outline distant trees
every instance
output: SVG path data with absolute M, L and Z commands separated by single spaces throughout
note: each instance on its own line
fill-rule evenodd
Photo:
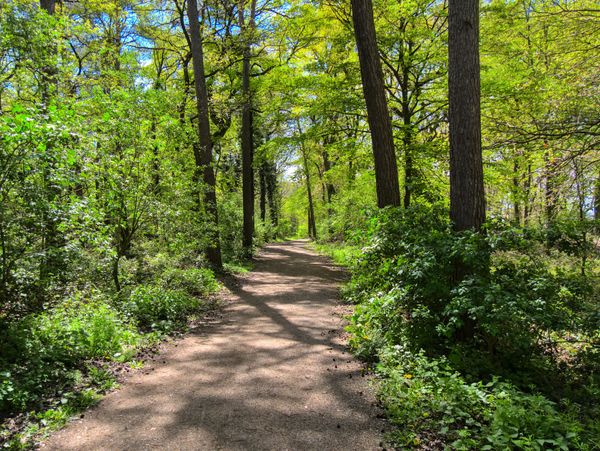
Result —
M 600 124 L 598 120 L 599 75 L 589 55 L 597 55 L 600 42 L 597 25 L 590 8 L 593 2 L 580 0 L 567 3 L 528 1 L 493 2 L 482 7 L 482 90 L 484 155 L 487 161 L 494 161 L 493 167 L 485 168 L 490 211 L 497 215 L 511 218 L 515 224 L 534 226 L 538 224 L 548 225 L 577 216 L 583 211 L 583 220 L 592 218 L 593 180 L 596 175 Z M 505 43 L 510 40 L 510 49 Z
M 185 264 L 221 266 L 223 261 L 239 260 L 251 255 L 252 247 L 276 236 L 281 216 L 281 150 L 267 144 L 268 131 L 277 127 L 257 114 L 266 100 L 260 87 L 273 68 L 284 64 L 293 54 L 297 31 L 283 35 L 286 24 L 269 5 L 248 1 L 203 2 L 182 0 L 152 0 L 141 6 L 136 0 L 81 3 L 32 0 L 0 3 L 0 130 L 0 290 L 7 305 L 27 300 L 21 307 L 34 309 L 59 296 L 56 291 L 69 289 L 76 279 L 102 275 L 101 289 L 126 295 L 130 287 L 150 276 L 146 260 L 161 249 Z M 253 225 L 255 196 L 251 181 L 256 176 L 261 178 L 261 221 Z M 269 25 L 269 34 L 255 29 L 254 14 Z
M 403 191 L 403 205 L 406 209 L 419 200 L 431 199 L 431 194 L 427 188 L 430 182 L 427 165 L 431 149 L 431 145 L 445 120 L 445 111 L 447 107 L 447 91 L 445 85 L 447 62 L 447 54 L 445 38 L 447 31 L 447 18 L 445 2 L 433 2 L 429 0 L 418 0 L 409 2 L 384 2 L 379 4 L 378 18 L 376 22 L 379 52 L 383 66 L 385 83 L 393 119 L 392 124 L 396 133 L 396 146 L 400 156 Z
M 334 240 L 354 240 L 369 224 L 374 207 L 403 204 L 411 208 L 423 203 L 449 208 L 457 230 L 479 228 L 486 216 L 504 218 L 517 225 L 556 230 L 572 220 L 574 239 L 591 241 L 591 220 L 600 214 L 598 98 L 600 82 L 595 62 L 600 36 L 590 0 L 564 3 L 508 0 L 482 3 L 480 17 L 475 2 L 447 3 L 424 1 L 285 2 L 274 9 L 272 2 L 245 0 L 204 1 L 168 0 L 88 2 L 24 1 L 0 3 L 0 291 L 7 304 L 35 309 L 86 277 L 104 290 L 124 292 L 153 272 L 143 268 L 165 256 L 198 266 L 247 258 L 253 249 L 274 236 L 298 234 Z M 481 98 L 479 92 L 476 25 L 481 17 Z M 452 66 L 447 87 L 447 62 Z

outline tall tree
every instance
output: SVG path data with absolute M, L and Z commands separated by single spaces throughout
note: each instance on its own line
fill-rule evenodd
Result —
M 276 165 L 274 162 L 269 161 L 266 165 L 265 177 L 266 181 L 266 192 L 271 224 L 275 228 L 277 228 L 279 223 L 279 215 L 277 198 L 277 189 L 278 183 Z
M 60 188 L 52 180 L 52 174 L 56 169 L 57 158 L 53 149 L 50 145 L 48 149 L 48 165 L 43 172 L 43 177 L 47 199 L 46 207 L 43 213 L 43 256 L 40 267 L 40 274 L 42 286 L 49 284 L 49 278 L 60 273 L 64 266 L 64 262 L 62 253 L 65 244 L 58 230 L 60 220 L 52 210 L 52 206 L 61 194 Z M 40 85 L 42 110 L 47 113 L 49 104 L 55 94 L 58 69 L 52 59 L 57 48 L 57 44 L 49 33 L 44 64 L 41 70 Z M 40 0 L 40 6 L 50 17 L 55 15 L 55 0 Z
M 479 23 L 479 0 L 449 0 L 448 40 L 449 129 L 450 135 L 450 216 L 456 230 L 480 229 L 485 220 L 485 194 L 484 190 L 481 136 L 480 97 Z
M 308 230 L 309 236 L 313 239 L 317 239 L 316 220 L 315 215 L 314 202 L 312 192 L 311 180 L 310 175 L 310 171 L 308 163 L 307 153 L 303 143 L 301 146 L 303 166 L 305 177 L 306 186 L 308 201 Z
M 243 213 L 243 246 L 247 256 L 251 256 L 252 251 L 254 228 L 254 170 L 253 165 L 254 155 L 252 94 L 250 85 L 251 69 L 251 44 L 255 26 L 256 0 L 251 0 L 249 16 L 247 24 L 244 15 L 244 1 L 240 2 L 238 13 L 238 18 L 243 40 L 242 73 L 242 93 L 243 99 L 241 133 L 242 167 Z
M 218 228 L 218 218 L 216 192 L 216 180 L 213 166 L 212 143 L 209 118 L 208 97 L 204 67 L 204 54 L 199 21 L 198 8 L 196 0 L 188 0 L 188 6 L 187 11 L 190 30 L 190 41 L 194 73 L 198 119 L 198 144 L 194 146 L 194 153 L 197 173 L 202 170 L 205 207 L 211 224 L 210 243 L 207 250 L 207 257 L 210 263 L 216 268 L 222 268 L 222 261 Z
M 386 206 L 400 206 L 400 193 L 398 179 L 398 172 L 393 137 L 391 120 L 388 109 L 382 68 L 377 45 L 372 2 L 371 0 L 352 0 L 352 13 L 361 71 L 363 90 L 366 104 L 373 149 L 378 207 L 382 208 Z

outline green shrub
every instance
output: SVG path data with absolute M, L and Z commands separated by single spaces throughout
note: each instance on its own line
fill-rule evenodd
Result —
M 30 315 L 20 320 L 5 325 L 0 332 L 0 412 L 10 412 L 23 409 L 42 398 L 46 394 L 72 384 L 81 370 L 85 370 L 84 361 L 95 359 L 117 359 L 124 353 L 133 349 L 138 344 L 140 337 L 136 331 L 116 309 L 100 301 L 86 303 L 79 301 L 74 301 L 42 313 Z
M 313 244 L 316 250 L 321 253 L 329 256 L 335 264 L 342 266 L 349 266 L 357 259 L 361 252 L 360 248 L 356 246 L 348 244 L 320 242 Z
M 381 376 L 380 397 L 398 428 L 392 435 L 398 447 L 426 447 L 460 449 L 591 449 L 600 441 L 600 428 L 595 420 L 598 414 L 600 361 L 597 306 L 600 300 L 595 270 L 597 264 L 589 250 L 579 251 L 583 242 L 568 238 L 566 231 L 551 242 L 541 230 L 513 228 L 498 221 L 488 223 L 486 233 L 452 232 L 445 209 L 416 207 L 406 210 L 386 209 L 373 218 L 366 234 L 367 244 L 353 264 L 352 280 L 345 290 L 346 297 L 357 304 L 349 328 L 351 335 L 350 343 L 356 354 L 377 364 Z
M 378 370 L 383 377 L 380 387 L 379 396 L 391 419 L 399 427 L 390 437 L 396 446 L 403 448 L 435 443 L 441 446 L 456 449 L 494 450 L 499 449 L 570 449 L 580 444 L 582 425 L 570 414 L 561 412 L 555 404 L 538 394 L 527 394 L 507 383 L 494 380 L 488 383 L 469 383 L 453 369 L 445 358 L 430 359 L 422 353 L 416 354 L 398 347 L 382 349 Z
M 131 293 L 128 299 L 122 303 L 121 307 L 124 312 L 137 323 L 142 330 L 151 330 L 167 333 L 185 325 L 188 316 L 199 308 L 201 303 L 198 299 L 180 290 L 172 290 L 152 285 L 143 285 L 135 288 Z
M 87 304 L 78 302 L 61 306 L 43 313 L 28 316 L 21 320 L 8 324 L 2 336 L 3 345 L 0 358 L 5 362 L 15 362 L 26 357 L 33 359 L 44 359 L 70 366 L 77 366 L 81 361 L 98 358 L 110 358 L 116 354 L 122 352 L 125 346 L 135 345 L 139 337 L 137 333 L 113 307 L 101 302 Z
M 226 190 L 218 205 L 219 213 L 219 229 L 221 241 L 221 250 L 224 261 L 235 262 L 246 260 L 245 250 L 242 245 L 243 215 L 242 201 L 241 194 L 230 190 Z
M 74 364 L 85 360 L 97 358 L 102 359 L 110 358 L 123 351 L 123 346 L 134 345 L 137 341 L 137 334 L 133 328 L 125 322 L 120 313 L 107 304 L 99 303 L 97 304 L 77 304 L 54 310 L 48 315 L 40 315 L 36 320 L 35 332 L 41 344 L 48 347 L 54 357 L 58 360 L 62 359 L 65 363 Z
M 488 363 L 480 370 L 483 375 L 505 370 L 510 371 L 543 353 L 545 340 L 552 333 L 589 331 L 589 319 L 593 310 L 588 307 L 597 304 L 592 280 L 581 276 L 577 268 L 554 268 L 547 262 L 545 253 L 525 252 L 521 244 L 526 239 L 518 238 L 524 233 L 513 230 L 490 230 L 486 236 L 470 232 L 454 233 L 439 211 L 416 208 L 407 210 L 388 210 L 375 220 L 370 242 L 354 265 L 352 282 L 347 290 L 349 298 L 359 303 L 352 319 L 353 345 L 359 354 L 376 358 L 376 350 L 386 345 L 409 343 L 415 352 L 422 348 L 431 353 L 452 355 L 467 368 L 472 366 L 465 354 L 488 355 Z
M 188 268 L 184 269 L 172 268 L 163 273 L 161 277 L 161 284 L 166 288 L 173 290 L 180 290 L 195 296 L 204 296 L 215 292 L 219 289 L 219 285 L 212 271 L 207 268 Z

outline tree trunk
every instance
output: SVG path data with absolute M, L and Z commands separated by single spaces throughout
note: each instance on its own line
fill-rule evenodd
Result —
M 410 105 L 411 99 L 409 93 L 409 67 L 405 64 L 402 71 L 402 83 L 401 87 L 402 103 L 403 133 L 404 167 L 404 193 L 403 204 L 404 208 L 409 208 L 411 203 L 411 198 L 413 191 L 413 187 L 414 183 L 413 179 L 414 175 L 413 167 L 412 142 L 412 115 Z
M 243 245 L 245 253 L 249 258 L 252 254 L 254 227 L 254 177 L 253 160 L 254 156 L 253 127 L 252 94 L 250 85 L 251 59 L 251 42 L 255 26 L 255 18 L 256 0 L 252 0 L 249 23 L 245 23 L 243 6 L 245 2 L 240 2 L 238 13 L 240 29 L 244 39 L 244 44 L 242 64 L 242 94 L 243 98 L 241 132 L 242 170 L 243 214 Z
M 450 165 L 450 214 L 455 230 L 480 229 L 485 220 L 485 194 L 484 190 L 481 139 L 480 100 L 479 24 L 479 0 L 449 0 L 448 32 L 449 64 L 448 71 L 449 99 Z
M 520 167 L 518 159 L 518 155 L 514 155 L 512 184 L 513 184 L 512 188 L 514 223 L 518 228 L 521 224 L 521 206 L 520 201 L 521 195 L 521 191 L 519 175 Z
M 302 154 L 305 173 L 306 186 L 308 199 L 308 230 L 309 236 L 313 239 L 317 240 L 316 222 L 315 217 L 313 200 L 312 191 L 308 161 L 305 150 L 302 148 Z
M 327 173 L 332 169 L 332 165 L 329 156 L 328 151 L 324 150 L 322 155 L 323 159 L 323 165 L 326 189 L 327 197 L 327 201 L 330 205 L 335 194 L 335 188 L 333 184 L 329 180 Z
M 216 194 L 216 181 L 213 167 L 212 148 L 208 104 L 208 94 L 205 80 L 203 46 L 201 37 L 197 4 L 196 0 L 188 0 L 188 6 L 187 10 L 190 30 L 190 40 L 194 72 L 198 119 L 198 136 L 199 142 L 194 151 L 197 175 L 201 172 L 204 184 L 204 193 L 205 209 L 211 224 L 210 243 L 206 252 L 209 263 L 218 270 L 222 267 L 222 263 L 218 225 L 218 218 Z
M 152 172 L 153 186 L 155 193 L 159 193 L 160 183 L 160 166 L 159 151 L 157 131 L 157 120 L 153 117 L 151 124 L 151 139 L 153 143 L 152 148 L 153 157 L 152 162 Z
M 183 71 L 183 95 L 180 104 L 178 105 L 179 121 L 180 125 L 184 125 L 186 121 L 186 110 L 188 98 L 191 96 L 191 83 L 189 71 L 189 63 L 192 56 L 184 58 L 180 61 Z
M 533 178 L 532 171 L 532 167 L 531 163 L 527 163 L 527 176 L 524 183 L 524 225 L 528 227 L 532 206 L 531 194 L 532 176 Z
M 555 219 L 557 214 L 558 194 L 558 187 L 556 182 L 557 172 L 556 163 L 551 151 L 547 148 L 544 154 L 544 160 L 545 166 L 544 170 L 545 186 L 545 191 L 544 195 L 545 199 L 545 213 L 546 225 L 547 227 L 551 226 Z M 545 141 L 544 145 L 547 147 L 548 145 Z
M 400 195 L 398 179 L 398 173 L 391 122 L 385 92 L 382 69 L 377 46 L 372 4 L 372 0 L 351 0 L 353 20 L 361 71 L 363 90 L 365 98 L 373 148 L 378 205 L 381 209 L 386 206 L 400 206 Z
M 43 169 L 43 175 L 44 191 L 47 196 L 47 205 L 42 211 L 42 258 L 40 264 L 40 284 L 42 288 L 41 296 L 53 276 L 64 276 L 64 268 L 65 264 L 63 252 L 65 245 L 65 237 L 58 231 L 59 221 L 50 211 L 50 207 L 61 195 L 61 188 L 50 181 L 51 175 L 56 169 L 56 160 L 52 157 L 48 162 L 48 166 Z M 49 103 L 56 94 L 58 68 L 53 64 L 46 64 L 41 70 L 40 90 L 41 94 L 41 108 L 45 113 L 48 109 Z M 50 16 L 55 15 L 55 0 L 40 0 L 40 7 Z M 46 55 L 53 55 L 56 51 L 56 44 L 49 39 L 46 45 Z M 47 151 L 50 156 L 54 154 L 54 146 L 50 142 Z
M 56 0 L 40 0 L 40 7 L 46 11 L 49 15 L 53 15 L 55 12 Z
M 411 198 L 414 185 L 414 171 L 413 167 L 412 144 L 411 115 L 407 107 L 403 106 L 403 113 L 404 117 L 403 120 L 404 124 L 403 139 L 404 155 L 405 159 L 404 164 L 404 195 L 403 204 L 404 208 L 409 208 L 411 203 Z
M 575 182 L 576 193 L 578 202 L 578 217 L 580 221 L 585 221 L 586 205 L 586 192 L 584 178 L 579 162 L 576 158 L 572 161 L 575 178 L 574 182 Z
M 335 232 L 332 225 L 332 220 L 334 213 L 332 206 L 332 199 L 335 194 L 335 189 L 334 185 L 330 182 L 330 174 L 328 174 L 332 167 L 327 150 L 324 150 L 322 156 L 323 156 L 323 160 L 324 176 L 326 181 L 325 183 L 327 207 L 328 223 L 328 229 L 330 240 Z
M 594 218 L 596 221 L 600 221 L 600 174 L 598 174 L 595 184 L 594 205 Z M 600 227 L 600 223 L 598 226 Z
M 269 161 L 267 165 L 266 178 L 267 200 L 268 204 L 271 223 L 273 227 L 277 228 L 279 223 L 279 217 L 276 198 L 277 184 L 277 177 L 275 163 Z
M 263 162 L 260 166 L 259 171 L 260 195 L 260 199 L 259 203 L 260 209 L 260 215 L 261 221 L 264 225 L 266 221 L 266 198 L 267 194 L 266 192 L 267 180 L 266 182 L 267 163 Z
M 41 70 L 41 77 L 40 86 L 42 106 L 43 110 L 46 111 L 52 95 L 52 87 L 56 88 L 57 76 L 57 67 L 53 65 L 45 65 Z M 44 10 L 48 15 L 53 16 L 55 12 L 55 0 L 40 0 L 40 8 Z M 46 44 L 46 49 L 47 55 L 53 55 L 56 51 L 56 47 L 55 43 L 49 40 Z

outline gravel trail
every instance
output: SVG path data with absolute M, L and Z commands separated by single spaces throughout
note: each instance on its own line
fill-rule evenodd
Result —
M 338 291 L 345 274 L 324 258 L 307 249 L 304 240 L 267 245 L 256 258 L 255 269 L 228 286 L 231 293 L 222 317 L 211 324 L 199 327 L 184 338 L 168 345 L 157 361 L 150 363 L 127 380 L 120 389 L 109 394 L 95 407 L 51 437 L 42 445 L 42 449 L 63 450 L 119 450 L 158 449 L 199 450 L 380 450 L 384 421 L 379 419 L 373 396 L 359 364 L 346 352 Z

